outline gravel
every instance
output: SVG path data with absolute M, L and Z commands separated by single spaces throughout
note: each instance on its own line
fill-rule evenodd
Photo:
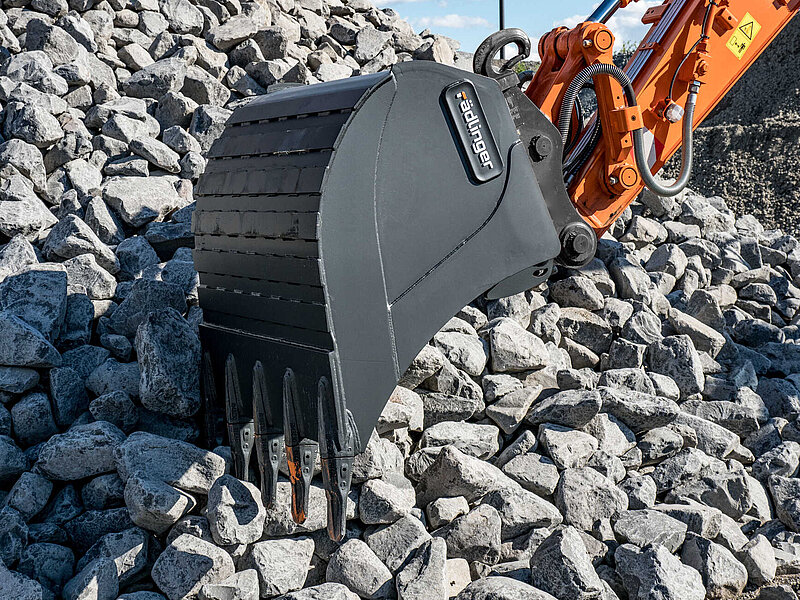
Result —
M 800 242 L 781 230 L 768 229 L 787 216 L 794 197 L 789 159 L 774 162 L 767 141 L 742 151 L 743 142 L 792 133 L 794 108 L 776 120 L 758 93 L 735 91 L 698 134 L 701 146 L 714 149 L 695 177 L 704 192 L 723 191 L 730 202 L 690 190 L 673 200 L 644 193 L 601 241 L 598 256 L 584 271 L 558 271 L 550 283 L 504 300 L 475 299 L 433 337 L 401 379 L 353 472 L 346 541 L 338 546 L 325 537 L 325 492 L 315 481 L 306 522 L 299 527 L 289 517 L 289 481 L 280 478 L 276 505 L 264 508 L 257 488 L 230 476 L 230 450 L 201 448 L 198 282 L 191 262 L 193 191 L 209 149 L 235 106 L 286 83 L 311 83 L 370 73 L 411 58 L 461 64 L 456 42 L 426 31 L 418 34 L 391 9 L 376 9 L 365 0 L 161 1 L 5 0 L 0 16 L 0 91 L 3 127 L 0 142 L 0 597 L 17 599 L 208 600 L 396 598 L 402 600 L 696 599 L 737 597 L 765 585 L 761 598 L 790 598 L 779 578 L 800 571 L 800 351 Z M 737 87 L 748 90 L 786 54 L 799 29 L 793 25 Z M 766 196 L 777 200 L 754 209 L 752 203 Z M 712 158 L 732 155 L 729 165 Z

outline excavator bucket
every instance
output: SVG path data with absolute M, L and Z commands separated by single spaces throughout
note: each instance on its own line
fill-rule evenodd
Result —
M 568 202 L 561 179 L 559 134 L 544 116 L 539 119 L 540 134 L 553 141 L 554 167 L 536 172 L 528 143 L 523 143 L 501 86 L 493 79 L 428 62 L 407 62 L 383 73 L 269 93 L 236 110 L 210 152 L 207 169 L 196 190 L 194 261 L 200 276 L 199 298 L 202 309 L 203 383 L 208 425 L 211 432 L 223 402 L 237 476 L 247 480 L 252 455 L 258 456 L 261 489 L 267 506 L 274 502 L 280 461 L 285 448 L 293 494 L 292 511 L 296 522 L 304 521 L 318 453 L 328 500 L 330 536 L 337 540 L 344 534 L 346 507 L 354 456 L 361 452 L 399 378 L 425 344 L 462 307 L 485 292 L 494 298 L 526 290 L 545 279 L 562 248 L 561 231 L 555 224 L 543 190 L 559 190 L 559 202 Z

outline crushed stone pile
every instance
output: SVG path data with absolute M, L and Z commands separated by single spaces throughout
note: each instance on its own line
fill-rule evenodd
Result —
M 347 540 L 338 546 L 327 539 L 323 487 L 312 486 L 310 515 L 302 527 L 290 520 L 288 480 L 280 479 L 277 505 L 265 510 L 256 487 L 231 477 L 230 449 L 198 447 L 200 405 L 197 282 L 191 255 L 192 192 L 209 149 L 235 105 L 288 83 L 310 83 L 377 71 L 399 60 L 418 59 L 455 63 L 457 44 L 440 36 L 417 34 L 390 9 L 378 10 L 364 0 L 129 0 L 4 0 L 0 14 L 0 503 L 0 598 L 27 600 L 253 600 L 262 598 L 346 600 L 392 598 L 400 600 L 729 599 L 763 586 L 762 598 L 797 599 L 780 577 L 800 573 L 800 327 L 800 241 L 777 230 L 765 230 L 754 216 L 737 218 L 721 198 L 689 193 L 673 201 L 645 194 L 601 243 L 597 259 L 583 272 L 562 271 L 546 286 L 505 300 L 473 302 L 454 317 L 420 354 L 397 388 L 355 469 Z
M 694 188 L 708 195 L 720 195 L 727 198 L 732 209 L 738 214 L 754 214 L 766 226 L 794 232 L 800 231 L 800 217 L 796 208 L 800 203 L 800 82 L 797 65 L 797 53 L 800 46 L 800 20 L 795 18 L 736 85 L 697 132 L 697 164 L 692 182 Z

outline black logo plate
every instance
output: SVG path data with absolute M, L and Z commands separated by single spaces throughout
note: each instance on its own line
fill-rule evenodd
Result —
M 491 131 L 475 87 L 470 81 L 464 80 L 447 87 L 443 93 L 444 103 L 456 137 L 460 143 L 462 154 L 469 166 L 471 176 L 477 183 L 486 183 L 498 177 L 504 171 L 503 162 L 497 144 Z

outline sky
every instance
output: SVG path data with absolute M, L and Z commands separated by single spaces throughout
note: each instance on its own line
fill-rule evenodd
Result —
M 486 37 L 498 29 L 499 21 L 499 0 L 381 0 L 375 3 L 381 7 L 391 7 L 410 22 L 417 32 L 428 27 L 431 31 L 459 40 L 464 51 L 473 52 Z M 574 26 L 590 15 L 599 2 L 595 0 L 506 0 L 506 27 L 517 27 L 526 31 L 534 43 L 535 50 L 539 37 L 559 25 Z M 617 38 L 617 46 L 619 50 L 625 41 L 639 42 L 647 31 L 640 19 L 648 7 L 662 4 L 662 0 L 641 0 L 624 9 L 620 9 L 608 25 Z M 534 58 L 539 56 L 534 49 Z

